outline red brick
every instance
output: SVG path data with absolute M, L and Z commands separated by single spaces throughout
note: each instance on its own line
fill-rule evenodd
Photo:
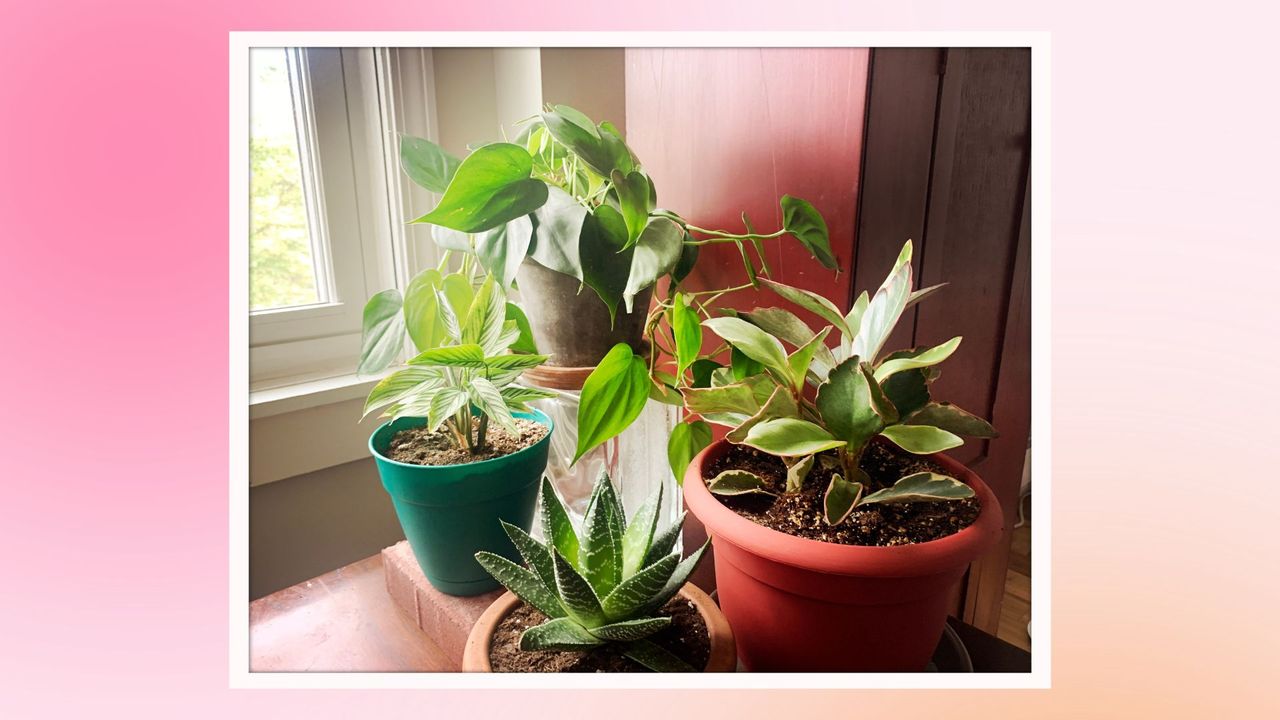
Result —
M 383 549 L 382 556 L 387 589 L 395 604 L 427 634 L 456 666 L 460 667 L 467 636 L 475 622 L 484 611 L 504 591 L 498 590 L 472 597 L 458 597 L 445 594 L 430 586 L 405 540 L 393 546 Z

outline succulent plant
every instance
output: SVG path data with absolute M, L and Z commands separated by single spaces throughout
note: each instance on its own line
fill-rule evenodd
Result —
M 544 477 L 539 508 L 547 541 L 541 543 L 519 528 L 503 521 L 503 527 L 526 564 L 525 568 L 491 552 L 476 553 L 476 560 L 502 585 L 549 619 L 523 632 L 518 643 L 522 651 L 586 651 L 608 645 L 643 666 L 659 672 L 694 671 L 687 663 L 647 638 L 671 624 L 671 617 L 657 614 L 681 588 L 702 557 L 706 544 L 683 560 L 674 548 L 683 523 L 683 513 L 675 524 L 660 532 L 656 530 L 662 499 L 661 485 L 648 497 L 629 524 L 607 473 L 601 473 L 588 500 L 581 533 L 576 532 L 564 507 L 550 483 Z
M 949 403 L 932 401 L 929 385 L 939 376 L 935 366 L 950 356 L 962 342 L 959 336 L 937 346 L 883 353 L 885 343 L 904 311 L 943 286 L 913 290 L 911 265 L 912 243 L 906 242 L 889 275 L 873 297 L 864 291 L 846 313 L 818 294 L 765 279 L 760 281 L 780 296 L 831 323 L 816 332 L 792 312 L 775 306 L 701 320 L 687 304 L 678 310 L 692 339 L 685 344 L 694 352 L 680 359 L 680 368 L 691 367 L 694 380 L 680 379 L 679 391 L 687 411 L 700 417 L 672 434 L 670 453 L 673 464 L 687 459 L 711 441 L 706 421 L 730 427 L 727 439 L 782 458 L 788 469 L 784 492 L 797 492 L 817 461 L 835 466 L 824 496 L 824 520 L 838 525 L 859 505 L 971 498 L 973 490 L 955 478 L 932 472 L 911 473 L 881 488 L 860 468 L 860 460 L 874 437 L 881 436 L 909 453 L 929 454 L 961 445 L 961 436 L 996 437 L 991 424 Z M 746 470 L 730 469 L 709 480 L 708 489 L 719 495 L 774 494 L 764 479 Z M 727 368 L 698 353 L 703 327 L 724 339 L 732 353 Z M 826 339 L 838 334 L 839 343 L 829 348 Z M 816 393 L 806 394 L 805 385 L 816 387 Z
M 445 275 L 433 270 L 424 272 L 410 285 L 405 303 L 399 302 L 399 292 L 395 292 L 392 316 L 401 320 L 379 334 L 399 353 L 405 326 L 422 352 L 407 361 L 408 366 L 385 377 L 371 389 L 365 404 L 364 415 L 382 408 L 382 416 L 393 420 L 403 417 L 426 417 L 429 432 L 446 426 L 455 445 L 479 453 L 486 448 L 489 423 L 514 430 L 514 412 L 529 411 L 528 402 L 554 396 L 554 392 L 514 384 L 522 373 L 547 361 L 547 355 L 509 353 L 513 345 L 533 346 L 519 320 L 518 308 L 507 302 L 502 288 L 490 275 L 474 290 L 465 272 Z M 366 318 L 379 301 L 377 295 L 366 308 Z M 371 341 L 366 322 L 366 349 L 379 344 Z

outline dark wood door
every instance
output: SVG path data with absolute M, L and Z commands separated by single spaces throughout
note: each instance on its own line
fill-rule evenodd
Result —
M 654 179 L 661 203 L 705 227 L 741 228 L 739 213 L 746 210 L 758 229 L 779 227 L 778 197 L 788 193 L 811 200 L 826 218 L 842 273 L 826 272 L 793 243 L 774 243 L 768 252 L 777 280 L 818 291 L 848 308 L 857 292 L 878 287 L 905 239 L 916 240 L 916 273 L 920 286 L 947 281 L 951 286 L 906 317 L 891 344 L 898 347 L 942 342 L 957 334 L 965 336 L 960 352 L 945 364 L 937 394 L 992 420 L 1002 433 L 998 440 L 970 443 L 952 453 L 982 474 L 999 496 L 1009 519 L 1013 517 L 1029 429 L 1029 233 L 1028 202 L 1030 54 L 1024 49 L 886 49 L 831 48 L 727 49 L 628 49 L 626 59 L 628 139 Z M 969 621 L 994 633 L 1007 563 L 1007 541 L 974 567 L 957 608 Z M 721 245 L 707 248 L 691 281 L 698 287 L 731 286 L 745 281 L 736 249 Z M 782 304 L 768 292 L 741 292 L 729 301 L 739 307 Z

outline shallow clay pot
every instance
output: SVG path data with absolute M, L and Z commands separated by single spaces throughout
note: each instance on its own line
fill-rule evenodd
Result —
M 679 596 L 694 603 L 707 628 L 710 644 L 710 656 L 703 672 L 734 672 L 737 664 L 734 634 L 721 611 L 709 596 L 694 585 L 687 583 L 679 592 Z M 463 672 L 492 672 L 489 658 L 492 639 L 496 628 L 508 615 L 519 607 L 522 601 L 511 592 L 506 592 L 491 604 L 476 622 L 470 633 L 465 647 L 462 668 Z
M 737 632 L 737 649 L 744 668 L 755 671 L 924 671 L 941 637 L 952 592 L 970 563 L 993 545 L 1002 532 L 1003 516 L 996 497 L 976 474 L 942 454 L 927 456 L 952 476 L 973 487 L 982 509 L 974 524 L 950 536 L 923 543 L 890 547 L 846 546 L 797 537 L 759 525 L 724 506 L 706 488 L 703 470 L 728 452 L 730 445 L 721 439 L 707 448 L 690 463 L 683 485 L 687 508 L 702 522 L 713 539 L 718 598 L 723 612 Z

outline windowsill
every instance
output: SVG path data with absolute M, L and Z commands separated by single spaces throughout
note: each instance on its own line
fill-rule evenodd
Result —
M 251 389 L 249 397 L 250 419 L 253 420 L 345 401 L 365 397 L 373 386 L 389 373 L 384 372 L 371 376 L 362 376 L 353 373 L 327 377 L 311 378 L 301 377 L 289 379 Z

